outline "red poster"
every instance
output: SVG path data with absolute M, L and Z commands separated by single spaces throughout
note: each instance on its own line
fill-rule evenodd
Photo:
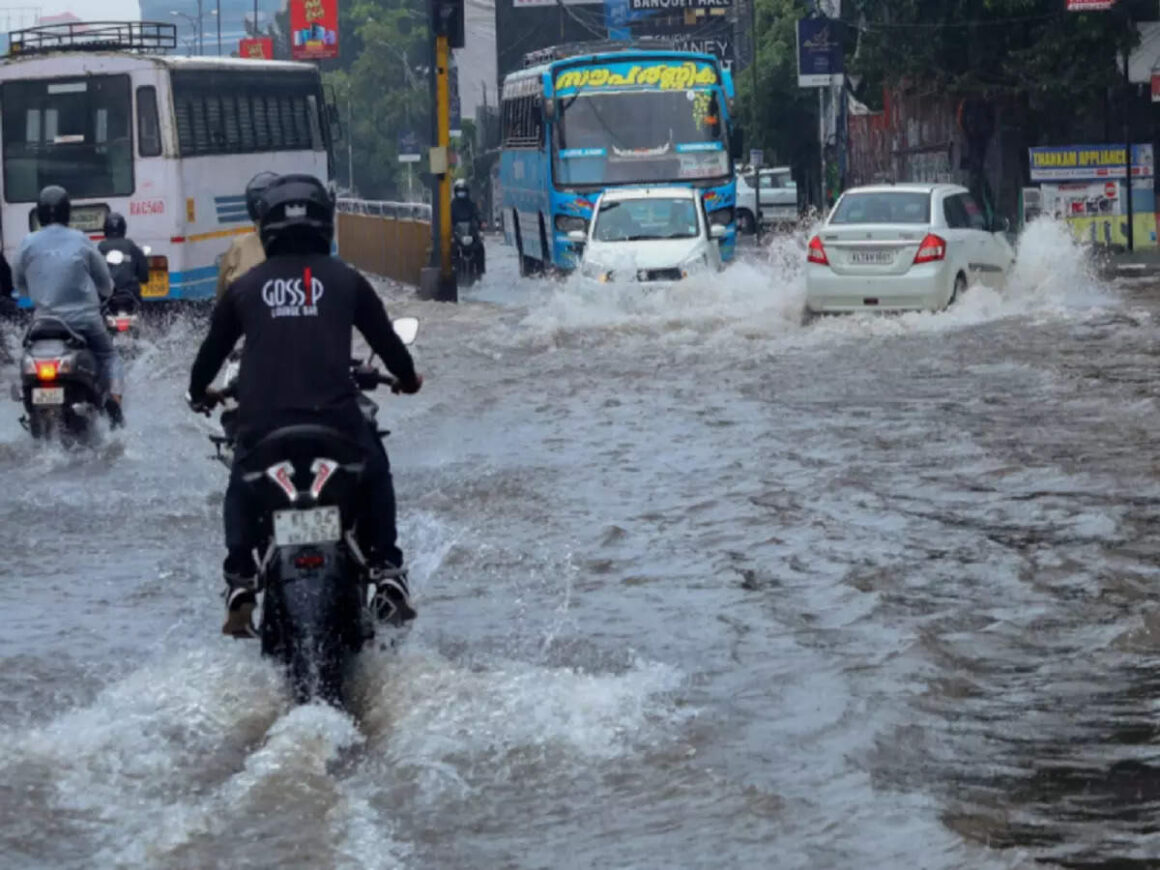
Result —
M 253 59 L 273 59 L 273 39 L 268 37 L 260 38 L 244 38 L 239 41 L 239 57 Z
M 338 39 L 338 0 L 290 0 L 291 52 L 293 58 L 297 60 L 313 60 L 339 57 Z

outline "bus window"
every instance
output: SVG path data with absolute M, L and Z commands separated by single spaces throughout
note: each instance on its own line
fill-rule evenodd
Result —
M 312 94 L 307 96 L 307 108 L 308 116 L 307 120 L 309 128 L 311 147 L 315 150 L 323 150 L 324 144 L 318 98 Z
M 162 148 L 156 94 L 156 89 L 152 86 L 142 86 L 137 88 L 138 134 L 138 149 L 140 157 L 152 157 L 159 156 L 162 152 Z
M 129 195 L 133 193 L 132 93 L 128 75 L 104 75 L 73 79 L 14 80 L 3 83 L 0 97 L 3 127 L 3 169 L 5 197 L 8 202 L 34 202 L 43 186 L 57 183 L 67 188 L 75 199 Z

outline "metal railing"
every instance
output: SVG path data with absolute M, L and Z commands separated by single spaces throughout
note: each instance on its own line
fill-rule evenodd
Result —
M 431 205 L 424 203 L 411 203 L 343 198 L 339 198 L 336 203 L 337 212 L 345 214 L 357 214 L 384 217 L 399 220 L 423 221 L 430 222 L 432 218 Z

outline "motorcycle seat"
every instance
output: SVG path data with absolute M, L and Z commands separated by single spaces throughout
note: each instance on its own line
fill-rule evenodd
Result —
M 25 336 L 24 343 L 26 347 L 36 340 L 62 340 L 74 347 L 81 348 L 87 345 L 85 339 L 71 328 L 68 324 L 57 318 L 46 317 L 35 320 L 30 326 Z
M 327 458 L 347 467 L 360 465 L 366 456 L 361 445 L 338 430 L 315 424 L 299 424 L 277 429 L 264 437 L 247 452 L 240 462 L 243 473 L 259 473 L 281 461 L 289 461 L 298 469 L 308 469 L 315 458 Z

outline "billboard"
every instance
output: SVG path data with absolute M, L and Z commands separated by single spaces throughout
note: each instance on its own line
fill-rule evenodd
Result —
M 1067 0 L 1066 11 L 1073 12 L 1102 11 L 1111 10 L 1115 4 L 1115 0 Z
M 269 37 L 244 38 L 239 41 L 239 47 L 238 56 L 242 58 L 257 59 L 273 59 L 273 39 Z
M 296 60 L 314 60 L 334 58 L 339 56 L 338 37 L 338 0 L 290 0 L 291 57 Z
M 841 83 L 844 70 L 844 59 L 842 45 L 834 22 L 826 18 L 800 19 L 797 26 L 798 69 L 799 87 L 825 87 Z
M 1125 149 L 1123 145 L 1085 145 L 1038 147 L 1029 149 L 1030 178 L 1033 182 L 1046 181 L 1079 181 L 1123 178 L 1126 168 Z M 1141 144 L 1132 146 L 1132 174 L 1134 178 L 1152 177 L 1154 173 L 1153 148 L 1151 144 Z

